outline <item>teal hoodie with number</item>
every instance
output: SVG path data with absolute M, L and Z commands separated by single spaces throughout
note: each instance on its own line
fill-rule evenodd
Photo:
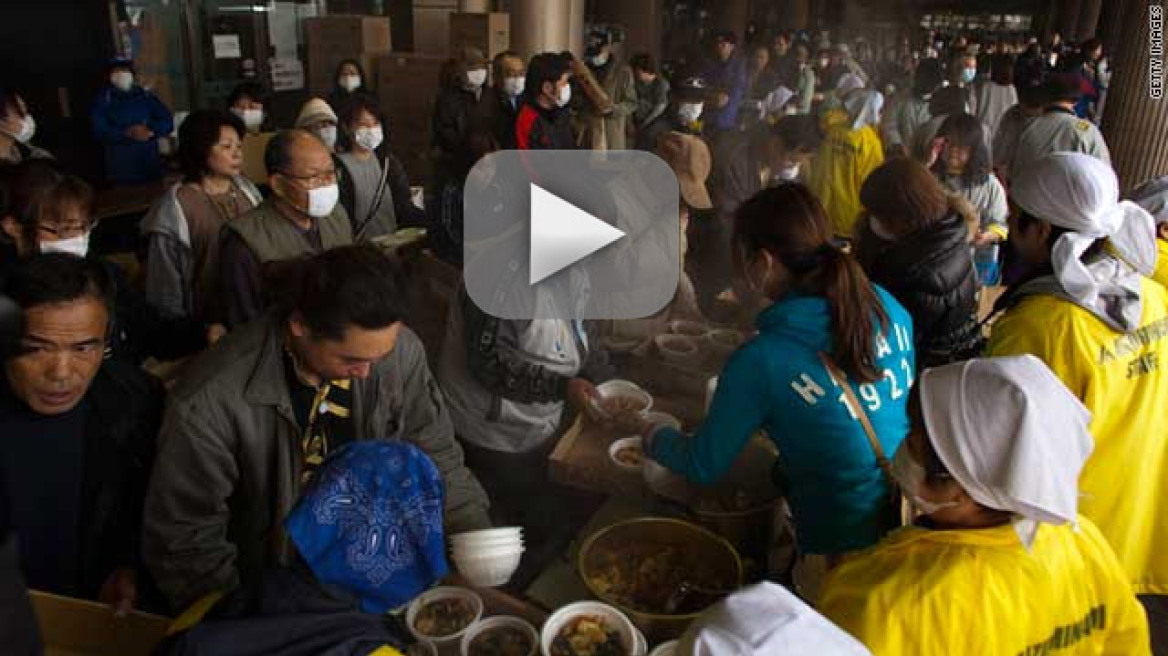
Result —
M 779 449 L 779 474 L 784 481 L 801 552 L 815 554 L 838 554 L 870 546 L 895 525 L 896 518 L 890 511 L 888 488 L 862 424 L 849 410 L 842 390 L 834 384 L 818 353 L 831 353 L 830 312 L 825 298 L 791 295 L 764 310 L 757 319 L 758 335 L 740 348 L 725 365 L 706 419 L 695 435 L 687 436 L 667 427 L 657 431 L 651 443 L 650 457 L 697 483 L 711 483 L 722 477 L 754 432 L 762 428 Z M 888 330 L 873 335 L 877 366 L 884 376 L 875 383 L 858 385 L 848 381 L 875 430 L 886 455 L 890 458 L 908 432 L 907 403 L 909 390 L 915 378 L 912 318 L 886 290 L 873 286 L 889 318 Z

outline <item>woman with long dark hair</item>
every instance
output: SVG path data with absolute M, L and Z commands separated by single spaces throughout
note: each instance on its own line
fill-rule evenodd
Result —
M 716 481 L 724 474 L 754 433 L 762 428 L 782 453 L 779 462 L 801 552 L 832 557 L 870 546 L 898 523 L 889 503 L 889 486 L 881 465 L 886 454 L 892 454 L 907 432 L 906 397 L 915 374 L 912 319 L 892 296 L 869 281 L 857 261 L 833 240 L 831 227 L 821 205 L 805 186 L 791 183 L 767 189 L 747 201 L 736 214 L 734 232 L 740 271 L 749 285 L 772 303 L 757 316 L 758 335 L 740 348 L 725 365 L 705 421 L 691 438 L 665 426 L 641 426 L 649 457 L 701 484 Z

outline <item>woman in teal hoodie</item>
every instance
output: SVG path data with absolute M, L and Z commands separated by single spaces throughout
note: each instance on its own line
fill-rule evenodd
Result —
M 736 213 L 734 232 L 745 282 L 774 302 L 757 316 L 758 335 L 740 348 L 726 364 L 706 419 L 693 437 L 664 426 L 642 426 L 650 458 L 698 483 L 713 483 L 725 473 L 754 432 L 762 428 L 778 446 L 780 467 L 801 553 L 833 557 L 872 545 L 899 521 L 889 501 L 891 492 L 859 413 L 853 413 L 841 387 L 832 381 L 844 377 L 870 422 L 884 454 L 891 456 L 908 431 L 906 404 L 915 373 L 911 317 L 889 293 L 869 281 L 854 258 L 833 241 L 830 224 L 818 200 L 800 184 L 785 184 L 759 192 Z M 826 364 L 831 362 L 839 373 L 834 378 Z

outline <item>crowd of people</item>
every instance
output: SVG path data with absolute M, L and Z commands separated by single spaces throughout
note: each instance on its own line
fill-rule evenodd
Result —
M 381 644 L 404 650 L 409 634 L 370 617 L 407 601 L 447 574 L 442 536 L 498 525 L 525 525 L 533 552 L 562 550 L 570 537 L 557 532 L 579 505 L 572 492 L 547 480 L 547 456 L 574 414 L 643 436 L 646 456 L 697 483 L 716 482 L 760 429 L 781 453 L 774 479 L 788 505 L 798 553 L 793 571 L 772 571 L 816 610 L 767 583 L 731 596 L 692 627 L 681 645 L 691 653 L 769 653 L 766 646 L 815 644 L 819 653 L 1168 654 L 1168 523 L 1159 503 L 1168 493 L 1168 371 L 1161 364 L 1168 310 L 1168 179 L 1146 181 L 1125 201 L 1098 127 L 1110 75 L 1101 45 L 928 34 L 876 53 L 868 41 L 821 43 L 788 32 L 746 45 L 730 32 L 715 35 L 706 61 L 665 69 L 645 53 L 625 53 L 618 31 L 592 32 L 583 53 L 500 54 L 491 61 L 470 47 L 449 62 L 431 119 L 435 167 L 420 208 L 411 197 L 409 174 L 389 147 L 392 129 L 357 60 L 339 65 L 331 94 L 306 102 L 292 126 L 271 126 L 263 88 L 244 84 L 220 108 L 197 109 L 182 120 L 173 157 L 162 153 L 174 126 L 170 110 L 136 82 L 133 62 L 115 61 L 91 117 L 111 181 L 130 183 L 159 179 L 172 159 L 179 175 L 141 221 L 144 259 L 138 279 L 92 252 L 94 190 L 35 146 L 35 112 L 15 89 L 0 91 L 0 158 L 4 167 L 0 291 L 23 312 L 23 325 L 4 347 L 0 399 L 0 526 L 28 588 L 183 616 L 170 653 L 369 653 Z M 498 149 L 630 149 L 656 152 L 678 176 L 685 265 L 675 299 L 660 315 L 635 322 L 500 319 L 481 310 L 461 286 L 453 299 L 434 371 L 411 323 L 400 266 L 374 243 L 405 226 L 425 226 L 433 254 L 461 270 L 464 186 L 515 193 L 478 163 Z M 678 316 L 721 321 L 751 315 L 757 332 L 725 363 L 704 422 L 688 433 L 629 412 L 603 417 L 593 402 L 597 385 L 615 374 L 601 346 L 605 334 L 642 332 Z M 144 360 L 174 361 L 192 357 L 169 390 L 142 368 Z M 1006 287 L 989 318 L 979 311 L 988 288 Z

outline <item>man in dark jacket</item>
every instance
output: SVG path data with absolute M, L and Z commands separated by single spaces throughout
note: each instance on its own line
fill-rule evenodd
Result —
M 395 268 L 375 246 L 341 247 L 298 262 L 279 289 L 283 298 L 264 318 L 234 332 L 190 366 L 173 392 L 161 432 L 158 457 L 147 499 L 143 541 L 146 563 L 176 611 L 212 592 L 225 591 L 253 581 L 269 566 L 288 563 L 291 551 L 280 524 L 321 461 L 331 452 L 356 439 L 397 439 L 415 444 L 435 462 L 445 484 L 445 530 L 451 534 L 488 527 L 486 494 L 464 464 L 442 395 L 429 370 L 421 340 L 405 326 Z
M 576 147 L 567 108 L 571 98 L 570 65 L 572 57 L 570 53 L 548 53 L 537 54 L 528 65 L 524 103 L 518 115 L 515 129 L 517 150 L 567 150 Z
M 495 99 L 484 92 L 487 75 L 487 60 L 479 49 L 471 47 L 462 48 L 458 61 L 458 74 L 452 85 L 442 91 L 436 102 L 432 121 L 433 143 L 440 153 L 440 166 L 450 166 L 462 146 L 466 133 L 471 126 L 487 124 L 492 108 L 491 104 Z
M 526 66 L 522 58 L 514 52 L 506 51 L 496 56 L 493 62 L 493 84 L 483 92 L 487 100 L 487 122 L 500 147 L 504 149 L 515 149 L 515 126 L 517 117 L 523 102 L 523 95 L 526 79 Z
M 6 442 L 0 460 L 8 503 L 22 558 L 22 569 L 29 587 L 67 596 L 97 599 L 127 612 L 138 600 L 139 539 L 143 500 L 163 403 L 162 385 L 136 368 L 103 357 L 114 302 L 109 280 L 98 264 L 71 255 L 46 253 L 24 261 L 5 282 L 3 292 L 21 306 L 27 321 L 17 350 L 6 358 L 4 375 L 0 381 L 0 431 Z
M 715 36 L 714 55 L 702 68 L 701 77 L 714 89 L 712 106 L 709 112 L 710 118 L 708 128 L 717 131 L 733 130 L 737 125 L 739 109 L 746 95 L 748 83 L 745 61 L 736 51 L 738 42 L 737 35 L 731 32 L 722 32 Z

